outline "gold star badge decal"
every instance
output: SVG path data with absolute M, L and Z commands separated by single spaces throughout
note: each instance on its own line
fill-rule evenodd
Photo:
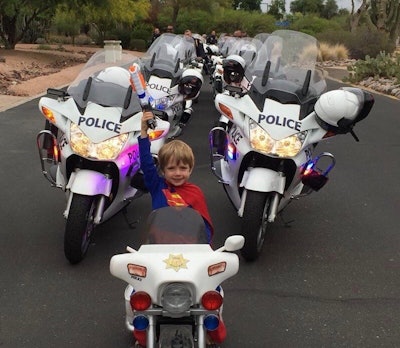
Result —
M 177 273 L 180 269 L 184 268 L 187 269 L 187 263 L 190 261 L 186 259 L 185 260 L 182 254 L 169 254 L 169 258 L 162 261 L 166 263 L 166 269 L 170 269 L 171 268 L 175 270 Z

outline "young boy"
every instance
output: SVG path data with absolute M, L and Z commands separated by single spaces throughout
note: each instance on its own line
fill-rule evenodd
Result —
M 194 157 L 193 152 L 189 145 L 180 140 L 173 140 L 163 145 L 158 154 L 159 164 L 161 172 L 164 176 L 159 175 L 150 152 L 150 141 L 147 134 L 148 128 L 148 121 L 154 118 L 152 111 L 144 111 L 141 123 L 141 134 L 139 138 L 138 137 L 141 165 L 144 175 L 145 184 L 151 194 L 152 202 L 152 209 L 156 209 L 167 206 L 188 206 L 199 212 L 203 218 L 205 223 L 208 236 L 209 243 L 211 243 L 213 232 L 213 228 L 203 192 L 198 186 L 188 182 L 194 166 Z M 226 338 L 226 327 L 221 319 L 220 324 L 216 330 L 208 332 L 208 336 L 216 343 L 220 343 Z M 134 337 L 141 346 L 145 346 L 146 340 L 146 332 L 134 330 Z
M 167 206 L 188 206 L 198 211 L 203 218 L 205 222 L 208 235 L 208 242 L 211 243 L 213 232 L 213 228 L 203 192 L 198 186 L 188 182 L 194 166 L 194 156 L 191 148 L 187 144 L 180 140 L 173 140 L 165 144 L 159 151 L 158 156 L 160 169 L 163 176 L 159 176 L 158 172 L 150 152 L 150 142 L 147 135 L 148 127 L 147 121 L 154 117 L 152 112 L 147 111 L 143 114 L 141 126 L 141 136 L 138 138 L 141 164 L 144 175 L 145 184 L 151 195 L 152 201 L 152 209 L 156 209 Z

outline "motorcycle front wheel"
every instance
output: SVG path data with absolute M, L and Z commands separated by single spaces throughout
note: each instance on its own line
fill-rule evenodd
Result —
M 253 261 L 257 259 L 262 249 L 267 228 L 268 220 L 267 221 L 269 207 L 271 200 L 271 194 L 269 193 L 253 191 L 247 191 L 246 201 L 242 218 L 241 232 L 245 239 L 245 243 L 241 251 L 241 255 L 248 261 Z
M 94 222 L 95 200 L 93 196 L 89 196 L 74 194 L 71 204 L 66 224 L 64 239 L 64 252 L 66 257 L 71 264 L 76 264 L 83 260 L 88 250 L 93 232 L 94 228 Z

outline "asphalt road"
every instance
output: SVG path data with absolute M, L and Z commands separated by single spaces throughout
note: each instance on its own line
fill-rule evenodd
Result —
M 283 214 L 284 221 L 291 222 L 289 228 L 279 220 L 270 226 L 270 232 L 260 258 L 254 264 L 241 260 L 239 273 L 224 284 L 225 294 L 224 317 L 228 330 L 228 338 L 223 346 L 231 348 L 250 347 L 400 347 L 400 242 L 399 223 L 400 203 L 399 167 L 400 143 L 399 101 L 376 94 L 376 103 L 369 117 L 355 128 L 361 142 L 356 143 L 350 135 L 337 136 L 318 148 L 335 153 L 337 164 L 325 189 L 290 205 Z M 64 194 L 59 190 L 51 187 L 41 174 L 38 155 L 35 145 L 36 136 L 44 121 L 37 110 L 38 99 L 0 113 L 1 132 L 0 177 L 2 184 L 0 207 L 0 348 L 94 347 L 99 348 L 131 347 L 131 338 L 124 325 L 123 283 L 109 274 L 109 260 L 113 254 L 124 252 L 126 244 L 137 248 L 137 235 L 150 209 L 149 196 L 144 196 L 129 206 L 127 218 L 130 222 L 137 221 L 136 229 L 129 228 L 124 215 L 120 214 L 98 228 L 95 240 L 84 262 L 71 267 L 63 255 L 64 220 L 62 214 L 65 205 Z M 205 84 L 193 118 L 182 138 L 193 146 L 196 157 L 196 166 L 192 179 L 204 189 L 216 229 L 215 246 L 219 246 L 228 235 L 238 233 L 240 220 L 208 166 L 208 131 L 218 116 L 212 103 L 209 86 Z M 340 83 L 329 81 L 329 88 L 337 88 Z

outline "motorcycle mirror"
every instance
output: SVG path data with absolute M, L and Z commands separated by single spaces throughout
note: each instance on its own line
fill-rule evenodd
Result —
M 226 240 L 224 244 L 224 249 L 229 252 L 235 251 L 241 249 L 244 245 L 245 240 L 243 236 L 241 235 L 232 235 L 234 236 L 229 236 Z

